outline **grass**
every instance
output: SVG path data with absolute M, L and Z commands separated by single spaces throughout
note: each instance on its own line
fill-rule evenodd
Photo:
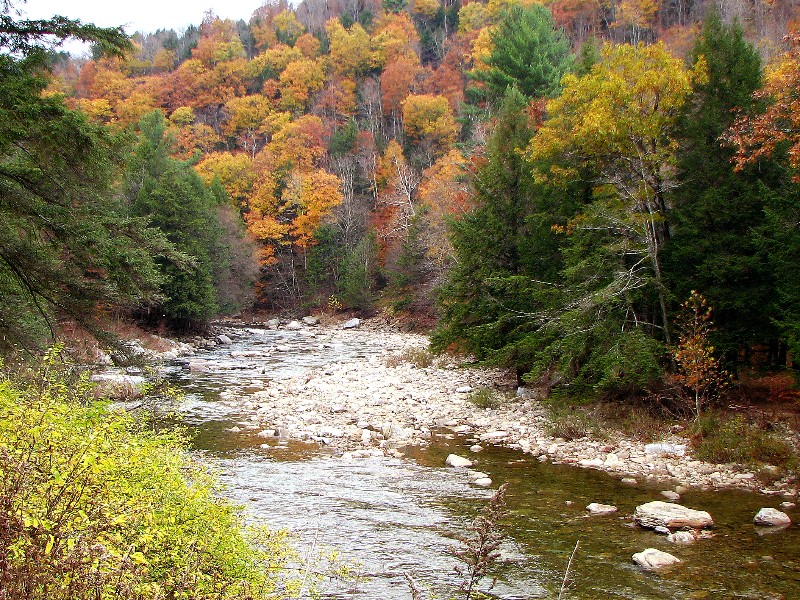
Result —
M 432 366 L 435 358 L 434 354 L 425 348 L 409 348 L 399 354 L 388 357 L 385 363 L 387 367 L 396 367 L 408 362 L 417 368 L 426 368 Z
M 783 436 L 787 432 L 782 432 L 770 425 L 757 423 L 741 415 L 729 416 L 719 412 L 707 412 L 698 419 L 694 426 L 693 446 L 698 459 L 714 463 L 739 463 L 758 468 L 767 465 L 773 465 L 785 469 L 793 469 L 797 467 L 797 456 L 794 448 Z
M 643 405 L 634 405 L 618 402 L 607 402 L 578 405 L 558 404 L 551 402 L 548 407 L 546 429 L 550 435 L 568 440 L 572 440 L 588 437 L 604 439 L 615 433 L 644 442 L 656 441 L 662 438 L 669 428 L 671 421 L 663 415 L 659 414 L 656 408 Z

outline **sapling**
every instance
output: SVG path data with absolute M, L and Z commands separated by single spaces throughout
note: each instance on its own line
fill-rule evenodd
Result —
M 472 600 L 474 591 L 480 580 L 487 576 L 498 561 L 500 554 L 499 548 L 506 535 L 502 530 L 501 522 L 507 515 L 505 496 L 507 484 L 502 484 L 492 496 L 488 504 L 476 518 L 468 529 L 466 535 L 456 537 L 461 545 L 449 548 L 449 553 L 463 564 L 456 567 L 456 571 L 463 579 L 459 589 L 464 592 L 464 600 Z

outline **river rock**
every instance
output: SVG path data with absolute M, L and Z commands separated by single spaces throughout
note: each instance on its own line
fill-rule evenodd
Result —
M 352 318 L 341 325 L 341 329 L 352 329 L 357 328 L 361 325 L 361 320 L 357 318 Z
M 651 528 L 662 526 L 672 530 L 685 528 L 698 529 L 713 527 L 713 520 L 708 512 L 690 509 L 678 504 L 660 501 L 654 501 L 638 506 L 634 511 L 634 521 L 642 527 Z
M 113 398 L 122 398 L 138 396 L 142 393 L 146 379 L 142 376 L 113 372 L 107 372 L 105 373 L 98 373 L 91 376 L 90 380 L 96 384 L 96 392 L 100 395 L 107 396 Z
M 483 447 L 477 444 L 476 444 L 474 445 L 473 445 L 469 448 L 471 452 L 476 453 L 481 452 L 483 449 Z
M 693 531 L 679 531 L 672 533 L 668 534 L 666 538 L 668 542 L 680 545 L 689 545 L 695 543 L 697 540 L 697 534 Z
M 635 554 L 631 557 L 635 563 L 647 570 L 656 570 L 682 562 L 678 558 L 670 554 L 654 548 L 648 548 L 641 552 Z
M 306 316 L 302 318 L 302 322 L 307 325 L 310 326 L 315 326 L 319 324 L 319 318 L 314 316 Z
M 499 441 L 504 439 L 508 437 L 508 432 L 499 430 L 491 431 L 480 435 L 479 437 L 480 441 L 486 442 L 487 441 Z
M 681 496 L 677 492 L 670 490 L 665 490 L 660 492 L 662 496 L 673 502 L 677 502 Z
M 473 484 L 483 487 L 488 487 L 492 485 L 492 479 L 487 477 L 484 477 L 473 480 Z
M 761 508 L 754 518 L 753 522 L 757 525 L 764 526 L 785 527 L 791 524 L 791 519 L 783 512 L 773 508 Z
M 187 365 L 190 372 L 205 372 L 210 370 L 213 364 L 209 361 L 198 359 L 188 361 Z
M 224 334 L 219 334 L 221 335 L 216 336 L 216 339 L 219 343 L 227 345 L 232 344 L 232 339 L 228 336 Z
M 607 505 L 594 502 L 586 506 L 586 510 L 595 515 L 606 515 L 614 513 L 618 511 L 618 507 L 611 505 Z
M 293 320 L 288 323 L 285 328 L 291 331 L 295 331 L 299 330 L 303 328 L 303 326 L 299 321 Z
M 275 319 L 271 319 L 267 321 L 266 325 L 268 329 L 274 330 L 279 328 L 280 324 L 280 320 L 276 318 Z
M 474 463 L 468 459 L 454 454 L 450 454 L 445 461 L 448 466 L 455 467 L 471 467 Z
M 686 444 L 660 443 L 652 443 L 645 446 L 645 453 L 651 455 L 670 456 L 668 455 L 680 456 L 684 456 L 686 452 Z

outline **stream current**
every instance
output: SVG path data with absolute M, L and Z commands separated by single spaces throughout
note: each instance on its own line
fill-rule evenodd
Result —
M 372 457 L 347 460 L 321 445 L 258 437 L 256 430 L 242 426 L 254 419 L 237 400 L 259 390 L 261 381 L 293 377 L 337 363 L 353 362 L 387 350 L 376 333 L 375 343 L 351 342 L 343 335 L 335 343 L 319 346 L 303 332 L 250 330 L 234 343 L 199 353 L 195 358 L 209 361 L 206 372 L 190 372 L 178 363 L 167 369 L 167 377 L 187 395 L 179 409 L 184 424 L 193 430 L 195 453 L 219 472 L 227 497 L 244 507 L 248 519 L 292 531 L 302 548 L 334 549 L 355 568 L 356 582 L 322 581 L 324 599 L 404 600 L 412 597 L 403 574 L 410 574 L 422 588 L 443 599 L 456 598 L 460 579 L 453 568 L 459 563 L 448 553 L 493 492 L 474 485 L 466 471 L 444 467 L 445 458 L 451 451 L 466 457 L 474 440 L 439 432 L 427 448 L 404 448 L 405 458 Z M 518 451 L 489 446 L 480 454 L 479 470 L 489 473 L 496 486 L 507 481 L 509 518 L 492 596 L 500 599 L 557 598 L 568 559 L 579 541 L 564 599 L 800 599 L 800 529 L 795 525 L 779 532 L 754 527 L 752 518 L 761 506 L 777 506 L 783 498 L 736 491 L 713 492 L 687 491 L 680 504 L 710 512 L 715 520 L 714 537 L 691 546 L 675 546 L 653 532 L 631 527 L 631 515 L 637 505 L 660 498 L 658 484 L 625 485 L 607 473 L 541 462 Z M 648 574 L 631 563 L 631 554 L 651 546 L 677 555 L 684 562 L 665 572 Z M 584 507 L 591 502 L 617 505 L 619 512 L 608 516 L 589 516 Z M 285 351 L 255 358 L 234 358 L 230 355 L 280 344 Z M 788 511 L 795 522 L 800 513 Z

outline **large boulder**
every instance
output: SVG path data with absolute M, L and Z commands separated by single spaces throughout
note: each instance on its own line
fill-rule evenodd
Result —
M 648 548 L 641 552 L 635 554 L 631 557 L 635 563 L 647 570 L 656 570 L 682 562 L 678 558 L 668 553 L 652 548 Z
M 787 514 L 774 508 L 761 508 L 754 518 L 754 524 L 764 526 L 785 527 L 791 524 L 791 520 Z
M 342 330 L 343 329 L 350 329 L 357 328 L 361 325 L 361 320 L 357 318 L 352 318 L 341 325 Z
M 659 501 L 654 501 L 639 506 L 634 510 L 634 521 L 641 526 L 653 529 L 657 527 L 663 527 L 670 530 L 685 529 L 701 529 L 713 527 L 713 519 L 708 512 L 691 509 L 675 503 Z

